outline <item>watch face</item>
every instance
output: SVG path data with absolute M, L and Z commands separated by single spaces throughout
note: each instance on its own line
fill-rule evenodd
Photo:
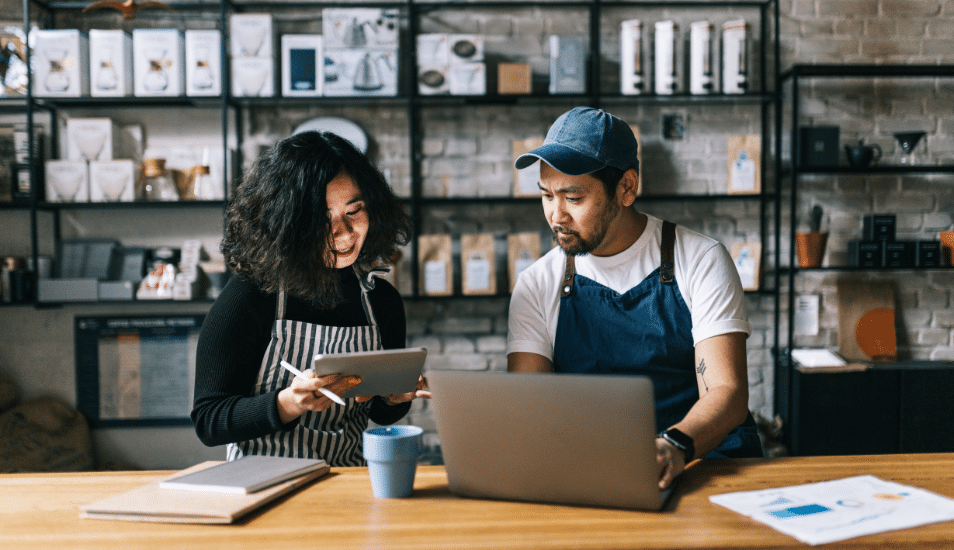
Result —
M 665 432 L 666 436 L 683 449 L 691 447 L 694 443 L 691 437 L 676 429 L 670 429 Z

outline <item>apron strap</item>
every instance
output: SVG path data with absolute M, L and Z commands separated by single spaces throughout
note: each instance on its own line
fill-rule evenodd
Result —
M 283 288 L 280 288 L 277 296 L 275 318 L 277 320 L 283 319 L 285 315 L 286 297 L 286 293 Z
M 660 250 L 661 258 L 661 262 L 659 270 L 659 282 L 665 284 L 673 284 L 674 280 L 674 256 L 675 234 L 676 225 L 668 221 L 663 221 Z
M 565 271 L 563 279 L 560 286 L 561 292 L 561 298 L 565 298 L 570 296 L 573 294 L 575 273 L 575 256 L 571 255 L 567 255 L 565 263 Z

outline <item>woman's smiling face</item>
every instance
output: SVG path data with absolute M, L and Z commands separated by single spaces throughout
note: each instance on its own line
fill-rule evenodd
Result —
M 332 229 L 329 241 L 330 252 L 329 264 L 339 269 L 353 265 L 357 260 L 369 230 L 369 218 L 365 202 L 360 189 L 348 173 L 342 170 L 327 186 L 326 191 L 327 213 Z

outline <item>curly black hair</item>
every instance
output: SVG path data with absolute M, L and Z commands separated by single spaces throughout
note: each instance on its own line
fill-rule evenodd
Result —
M 230 268 L 249 277 L 265 292 L 285 291 L 320 308 L 332 308 L 342 300 L 333 256 L 331 224 L 327 213 L 326 190 L 328 183 L 342 172 L 349 174 L 360 190 L 369 216 L 369 230 L 355 265 L 360 270 L 367 271 L 376 262 L 389 260 L 411 237 L 411 220 L 400 200 L 393 192 L 383 175 L 371 161 L 348 141 L 332 133 L 315 131 L 296 134 L 281 141 L 257 159 L 238 187 L 227 209 L 225 233 L 220 247 Z

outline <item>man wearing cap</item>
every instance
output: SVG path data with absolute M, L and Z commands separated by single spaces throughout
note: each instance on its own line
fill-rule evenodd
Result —
M 723 245 L 709 237 L 640 212 L 633 208 L 639 184 L 637 153 L 638 144 L 628 124 L 599 109 L 577 107 L 561 115 L 551 127 L 542 146 L 519 157 L 514 166 L 521 170 L 540 160 L 540 186 L 545 216 L 559 245 L 521 274 L 512 295 L 509 314 L 508 371 L 519 372 L 634 374 L 650 376 L 654 385 L 658 437 L 656 441 L 661 488 L 667 488 L 693 458 L 763 456 L 757 430 L 749 412 L 745 341 L 751 330 L 744 309 L 744 296 L 737 270 Z

